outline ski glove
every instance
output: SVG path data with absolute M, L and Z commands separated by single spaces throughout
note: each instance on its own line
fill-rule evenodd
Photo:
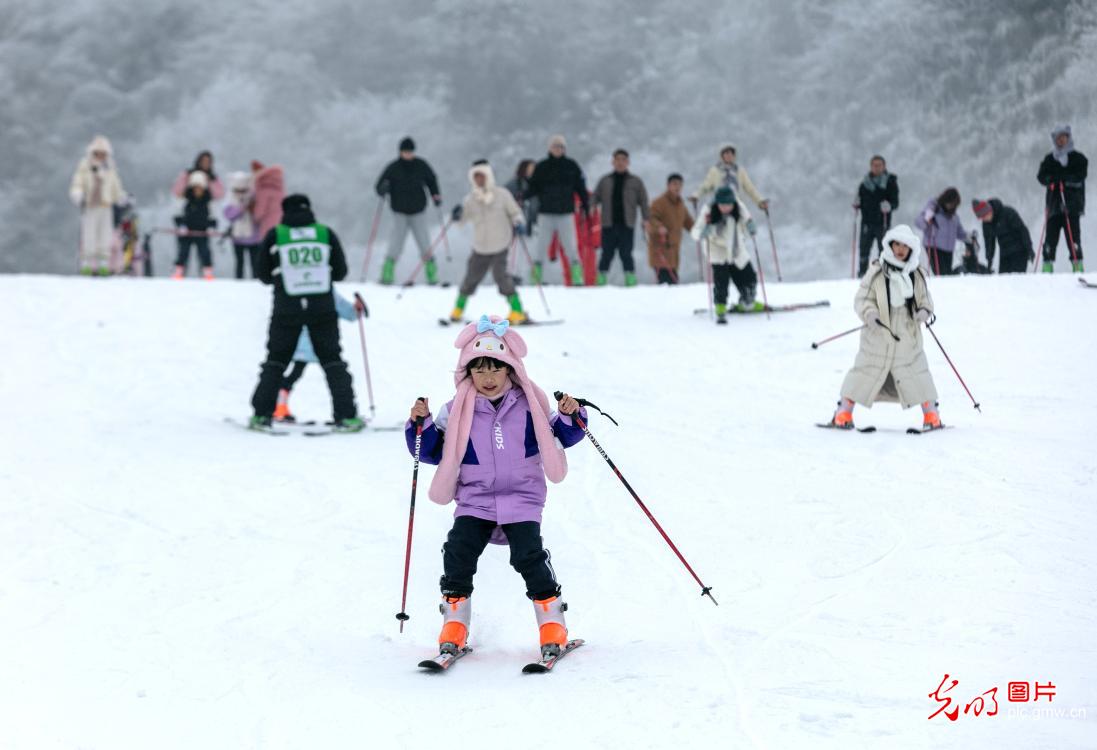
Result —
M 865 323 L 871 328 L 876 327 L 880 322 L 880 315 L 874 310 L 869 310 L 864 317 Z
M 458 204 L 453 207 L 451 214 L 452 222 L 458 222 L 461 220 L 463 213 L 463 209 L 462 205 Z
M 442 199 L 440 195 L 433 195 L 432 198 L 433 202 L 436 207 L 440 207 L 442 203 Z
M 389 181 L 385 180 L 380 183 L 377 187 L 377 192 L 379 196 L 384 197 L 388 194 L 390 186 Z
M 752 237 L 756 235 L 757 231 L 757 228 L 753 219 L 747 219 L 746 226 L 747 230 Z
M 852 204 L 853 209 L 858 210 L 861 208 L 861 204 L 859 198 L 856 198 Z
M 889 201 L 885 200 L 881 201 L 879 205 L 881 213 L 886 214 L 890 213 L 891 209 L 891 205 Z
M 935 212 L 930 209 L 923 212 L 923 219 L 926 224 L 930 224 L 934 223 L 935 219 Z
M 915 314 L 915 320 L 920 324 L 924 324 L 928 322 L 931 316 L 930 311 L 925 308 L 919 308 Z

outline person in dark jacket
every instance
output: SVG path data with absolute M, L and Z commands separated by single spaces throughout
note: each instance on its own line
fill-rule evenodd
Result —
M 344 251 L 337 235 L 327 226 L 317 223 L 306 195 L 292 194 L 282 201 L 283 221 L 270 230 L 263 239 L 256 266 L 256 275 L 264 284 L 273 285 L 273 308 L 269 328 L 266 359 L 261 366 L 260 378 L 252 399 L 254 414 L 249 425 L 253 429 L 269 431 L 284 373 L 293 357 L 301 332 L 306 327 L 317 357 L 326 377 L 333 402 L 334 430 L 342 432 L 357 432 L 366 426 L 358 416 L 350 373 L 341 353 L 338 319 L 332 284 L 345 278 L 348 270 Z
M 522 159 L 517 166 L 514 177 L 505 183 L 505 187 L 512 195 L 522 210 L 525 218 L 524 225 L 520 233 L 527 236 L 531 236 L 538 214 L 539 201 L 529 194 L 530 180 L 537 163 L 531 159 Z
M 1068 248 L 1071 252 L 1072 271 L 1083 272 L 1080 226 L 1080 219 L 1085 209 L 1085 182 L 1088 172 L 1088 160 L 1083 154 L 1075 150 L 1070 125 L 1061 125 L 1052 131 L 1053 150 L 1045 156 L 1038 170 L 1037 181 L 1046 187 L 1046 238 L 1043 250 L 1043 272 L 1052 273 L 1060 235 L 1065 225 Z
M 859 186 L 853 207 L 861 211 L 860 251 L 859 277 L 863 277 L 868 268 L 873 244 L 882 252 L 882 237 L 890 227 L 892 212 L 899 207 L 899 190 L 896 175 L 888 173 L 884 157 L 875 154 L 870 161 L 870 169 Z
M 999 265 L 999 273 L 1025 273 L 1029 262 L 1035 258 L 1031 236 L 1027 227 L 1015 209 L 1005 205 L 996 197 L 988 200 L 973 199 L 972 206 L 975 216 L 981 221 L 986 255 L 987 266 L 992 267 L 997 245 L 1001 246 Z
M 597 284 L 603 286 L 606 282 L 605 274 L 609 270 L 615 255 L 620 254 L 624 271 L 625 287 L 636 286 L 635 262 L 632 255 L 637 210 L 641 213 L 645 234 L 649 228 L 650 212 L 648 196 L 643 180 L 629 172 L 629 155 L 627 151 L 619 148 L 612 154 L 613 171 L 603 176 L 598 182 L 594 192 L 594 205 L 602 207 L 601 220 L 602 252 L 598 267 Z
M 539 201 L 540 228 L 536 245 L 532 280 L 536 283 L 541 282 L 543 262 L 554 236 L 558 237 L 564 253 L 570 260 L 573 285 L 582 285 L 582 271 L 578 258 L 578 240 L 575 222 L 575 195 L 579 197 L 583 217 L 589 216 L 589 202 L 584 174 L 578 164 L 566 155 L 566 141 L 562 135 L 554 135 L 549 140 L 549 155 L 535 166 L 529 185 L 529 196 Z
M 207 280 L 213 280 L 212 257 L 209 244 L 210 231 L 216 229 L 217 220 L 210 215 L 211 194 L 208 188 L 209 182 L 206 173 L 200 170 L 190 172 L 182 197 L 184 201 L 182 214 L 174 218 L 178 233 L 178 252 L 172 279 L 182 279 L 185 275 L 192 245 L 197 252 L 200 262 L 202 275 Z
M 402 253 L 409 228 L 424 260 L 428 284 L 437 284 L 437 267 L 433 258 L 429 257 L 430 247 L 426 209 L 428 194 L 436 207 L 440 206 L 442 201 L 435 173 L 427 162 L 415 156 L 415 143 L 410 137 L 406 137 L 399 143 L 399 158 L 387 165 L 378 179 L 375 187 L 377 194 L 383 198 L 387 196 L 393 215 L 393 223 L 381 277 L 381 284 L 393 284 L 396 262 Z

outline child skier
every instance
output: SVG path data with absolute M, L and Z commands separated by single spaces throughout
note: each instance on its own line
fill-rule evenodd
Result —
M 307 328 L 301 331 L 290 369 L 284 373 L 273 417 L 274 421 L 287 422 L 296 422 L 295 418 L 289 409 L 288 400 L 293 387 L 300 378 L 309 363 L 319 364 L 319 360 L 311 341 Z M 340 319 L 351 321 L 356 319 L 358 312 L 362 309 L 359 302 L 351 302 L 333 290 L 336 313 Z
M 828 426 L 844 429 L 854 428 L 852 413 L 855 402 L 871 407 L 875 401 L 898 401 L 904 409 L 920 403 L 923 411 L 923 431 L 942 428 L 938 412 L 937 393 L 924 352 L 921 328 L 933 316 L 933 302 L 929 293 L 925 274 L 919 266 L 922 252 L 921 241 L 908 225 L 897 225 L 885 234 L 879 260 L 873 261 L 863 279 L 855 299 L 855 310 L 866 325 L 861 332 L 860 349 L 853 367 L 846 376 L 841 387 L 841 400 Z
M 409 451 L 414 452 L 416 418 L 424 418 L 420 455 L 422 461 L 439 466 L 428 493 L 432 501 L 444 505 L 456 499 L 455 521 L 443 549 L 444 573 L 440 581 L 444 622 L 439 638 L 440 652 L 455 654 L 466 646 L 471 615 L 471 596 L 478 559 L 489 541 L 510 544 L 510 564 L 524 577 L 527 597 L 534 602 L 543 658 L 558 654 L 567 641 L 564 605 L 548 551 L 543 548 L 540 525 L 547 492 L 546 477 L 554 483 L 562 481 L 568 472 L 564 449 L 581 441 L 584 435 L 570 415 L 587 416 L 575 399 L 565 394 L 552 414 L 546 394 L 528 377 L 522 360 L 528 351 L 525 342 L 504 318 L 484 316 L 463 328 L 454 345 L 460 350 L 455 377 L 457 392 L 432 421 L 427 400 L 418 401 L 412 408 L 406 430 Z
M 231 190 L 230 195 L 223 210 L 224 215 L 230 222 L 229 233 L 232 239 L 235 258 L 235 279 L 244 279 L 245 258 L 250 265 L 252 277 L 255 277 L 256 257 L 262 237 L 254 212 L 255 202 L 255 194 L 251 175 L 244 172 L 233 172 L 229 178 Z
M 746 248 L 746 235 L 755 236 L 757 229 L 744 204 L 736 198 L 734 191 L 729 186 L 723 186 L 716 191 L 713 204 L 702 212 L 695 222 L 690 235 L 696 240 L 707 239 L 714 286 L 714 298 L 718 324 L 726 324 L 726 318 L 729 280 L 734 282 L 740 297 L 735 307 L 738 312 L 759 311 L 764 309 L 763 303 L 755 301 L 757 277 Z
M 343 280 L 347 274 L 346 258 L 338 237 L 330 228 L 316 221 L 307 195 L 293 194 L 282 200 L 282 221 L 268 232 L 263 239 L 256 268 L 257 277 L 265 284 L 273 286 L 273 306 L 269 328 L 266 360 L 262 363 L 259 380 L 252 398 L 254 412 L 249 428 L 262 431 L 269 431 L 283 375 L 301 334 L 306 328 L 326 377 L 332 399 L 335 432 L 357 432 L 364 429 L 366 423 L 358 417 L 351 377 L 346 364 L 342 359 L 332 282 Z
M 212 258 L 209 245 L 209 235 L 211 230 L 216 228 L 216 219 L 210 216 L 210 207 L 211 195 L 208 189 L 209 182 L 206 173 L 200 170 L 190 172 L 183 196 L 185 203 L 182 215 L 175 217 L 175 223 L 180 233 L 178 240 L 178 253 L 172 279 L 182 279 L 185 275 L 192 245 L 196 248 L 201 264 L 203 277 L 207 280 L 213 280 Z
M 496 185 L 491 167 L 485 162 L 478 162 L 470 169 L 468 177 L 471 189 L 461 205 L 454 206 L 452 217 L 454 222 L 471 222 L 474 226 L 474 239 L 465 277 L 461 284 L 450 320 L 457 323 L 463 319 L 467 298 L 475 292 L 478 285 L 490 268 L 501 295 L 506 297 L 510 305 L 509 322 L 516 325 L 527 321 L 513 280 L 507 273 L 507 257 L 515 232 L 524 225 L 523 212 L 508 190 Z

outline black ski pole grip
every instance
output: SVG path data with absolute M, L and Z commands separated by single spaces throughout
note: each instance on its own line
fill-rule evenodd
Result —
M 363 317 L 369 318 L 369 310 L 364 300 L 358 292 L 354 292 L 354 296 L 357 302 L 361 305 Z
M 884 322 L 877 317 L 876 322 L 880 327 L 885 329 L 892 337 L 896 341 L 900 341 L 900 337 L 893 332 Z
M 424 421 L 424 417 L 417 417 L 415 420 L 415 424 L 419 427 L 421 427 Z M 418 397 L 416 402 L 426 402 L 426 397 Z

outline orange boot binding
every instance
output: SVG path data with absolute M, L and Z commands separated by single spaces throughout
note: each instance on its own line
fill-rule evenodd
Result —
M 440 652 L 455 653 L 466 647 L 471 616 L 471 600 L 467 597 L 444 597 L 439 609 L 445 619 L 438 639 Z

